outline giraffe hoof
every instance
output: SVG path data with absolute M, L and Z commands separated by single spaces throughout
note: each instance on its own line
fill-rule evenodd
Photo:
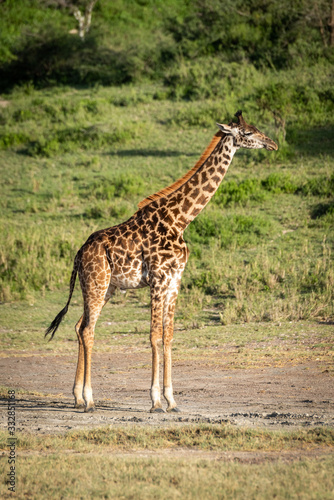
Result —
M 89 408 L 85 408 L 84 412 L 85 411 L 87 413 L 91 413 L 95 411 L 96 411 L 96 410 L 95 406 L 93 406 Z
M 76 403 L 74 406 L 74 408 L 79 409 L 83 409 L 85 408 L 85 404 L 83 403 Z
M 172 413 L 178 413 L 182 411 L 177 407 L 175 407 L 173 408 L 167 409 L 167 412 Z
M 164 413 L 164 410 L 163 409 L 158 407 L 159 408 L 151 408 L 150 413 Z

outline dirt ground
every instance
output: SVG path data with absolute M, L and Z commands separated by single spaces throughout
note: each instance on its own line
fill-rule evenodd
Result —
M 24 355 L 0 359 L 0 384 L 19 390 L 24 389 L 28 394 L 17 391 L 16 417 L 18 430 L 41 434 L 63 432 L 76 429 L 107 425 L 133 424 L 157 426 L 200 422 L 207 423 L 229 422 L 241 426 L 276 428 L 288 429 L 294 426 L 334 426 L 334 378 L 328 371 L 324 371 L 315 363 L 304 365 L 257 369 L 229 369 L 219 366 L 204 366 L 195 361 L 175 362 L 173 368 L 173 381 L 175 398 L 182 413 L 168 414 L 150 414 L 150 395 L 151 357 L 149 352 L 135 353 L 125 351 L 112 354 L 93 353 L 93 390 L 97 411 L 93 413 L 86 413 L 73 407 L 72 388 L 76 364 L 76 356 Z M 2 411 L 0 424 L 3 429 L 7 427 L 6 412 Z M 34 391 L 45 395 L 28 395 Z M 7 404 L 3 399 L 2 406 Z

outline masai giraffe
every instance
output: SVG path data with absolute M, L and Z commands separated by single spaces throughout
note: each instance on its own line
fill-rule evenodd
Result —
M 182 236 L 185 229 L 203 209 L 213 196 L 225 175 L 235 153 L 240 148 L 277 150 L 277 145 L 256 128 L 245 123 L 240 110 L 236 114 L 239 123 L 217 124 L 219 129 L 196 165 L 181 178 L 170 186 L 148 197 L 139 204 L 139 208 L 129 220 L 116 226 L 93 233 L 77 253 L 71 277 L 69 297 L 66 306 L 55 318 L 46 332 L 52 338 L 68 309 L 78 272 L 84 300 L 84 312 L 76 326 L 79 347 L 77 368 L 73 390 L 76 408 L 84 407 L 86 411 L 94 411 L 94 405 L 91 386 L 91 355 L 94 339 L 94 328 L 101 311 L 116 289 L 134 289 L 149 286 L 151 294 L 151 321 L 150 338 L 152 350 L 151 412 L 163 412 L 160 396 L 159 373 L 159 344 L 163 342 L 163 394 L 168 403 L 167 412 L 179 411 L 173 396 L 171 369 L 171 346 L 173 338 L 173 325 L 175 305 L 182 275 L 190 253 Z

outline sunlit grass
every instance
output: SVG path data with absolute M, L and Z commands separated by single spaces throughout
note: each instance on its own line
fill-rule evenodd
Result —
M 87 431 L 72 432 L 62 436 L 38 436 L 18 433 L 16 447 L 19 463 L 17 478 L 17 498 L 31 497 L 46 498 L 46 496 L 60 495 L 66 498 L 91 498 L 95 496 L 109 498 L 174 498 L 180 495 L 184 498 L 241 498 L 247 490 L 247 498 L 266 499 L 291 497 L 311 499 L 329 498 L 334 484 L 332 451 L 334 435 L 331 429 L 306 429 L 290 432 L 240 429 L 222 425 L 197 425 L 158 429 L 139 427 L 108 427 Z M 7 450 L 6 432 L 0 432 L 1 449 Z M 4 480 L 0 486 L 3 499 L 9 497 Z M 303 458 L 308 455 L 312 457 L 312 451 L 321 455 L 317 458 Z M 3 460 L 2 468 L 5 473 L 6 464 Z
M 66 296 L 75 253 L 93 231 L 122 222 L 133 214 L 139 201 L 149 194 L 171 183 L 193 165 L 215 131 L 214 120 L 204 127 L 196 122 L 183 127 L 172 117 L 192 115 L 194 103 L 154 99 L 159 86 L 144 85 L 139 87 L 49 90 L 24 92 L 17 89 L 7 107 L 1 110 L 2 121 L 0 126 L 4 150 L 0 151 L 1 171 L 3 181 L 0 224 L 3 240 L 0 255 L 0 299 L 6 303 L 24 299 L 33 304 L 41 293 L 49 297 L 60 288 Z M 328 148 L 320 163 L 314 158 L 321 153 L 321 141 L 316 133 L 313 155 L 303 156 L 286 154 L 282 157 L 266 152 L 242 151 L 237 154 L 219 191 L 203 213 L 194 222 L 184 234 L 192 252 L 183 279 L 178 304 L 178 313 L 185 326 L 198 321 L 201 309 L 214 309 L 219 315 L 221 324 L 226 325 L 242 322 L 289 321 L 312 319 L 332 320 L 334 316 L 333 304 L 334 274 L 332 249 L 333 199 L 333 161 Z M 289 123 L 293 148 L 303 149 L 302 136 L 292 133 L 297 124 Z M 130 131 L 115 142 L 103 134 L 112 132 L 115 128 Z M 255 123 L 276 138 L 271 121 L 267 115 L 265 123 Z M 208 106 L 214 114 L 213 101 L 204 99 L 199 109 L 205 114 Z M 252 106 L 249 115 L 256 118 Z M 127 116 L 131 107 L 131 122 Z
M 303 500 L 329 500 L 332 496 L 334 484 L 333 471 L 333 460 L 331 456 L 318 459 L 304 459 L 293 462 L 277 461 L 258 464 L 231 462 L 198 458 L 173 459 L 160 457 L 116 457 L 109 453 L 104 455 L 72 455 L 55 453 L 44 456 L 25 456 L 20 458 L 20 470 L 15 498 L 45 498 L 56 497 L 89 499 L 93 498 L 126 499 L 142 498 L 149 499 L 170 499 L 181 498 L 188 499 L 209 498 L 214 500 L 247 498 L 257 500 L 270 500 L 274 498 L 303 498 Z M 10 498 L 4 484 L 0 484 L 2 498 Z

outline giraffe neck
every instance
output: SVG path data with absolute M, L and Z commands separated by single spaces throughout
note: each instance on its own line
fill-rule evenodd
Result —
M 219 142 L 210 156 L 189 179 L 178 189 L 166 197 L 161 199 L 161 208 L 165 208 L 168 219 L 173 221 L 173 225 L 178 232 L 182 232 L 195 218 L 203 209 L 214 195 L 225 175 L 235 153 L 236 149 L 233 144 L 233 140 L 232 136 L 224 136 Z

